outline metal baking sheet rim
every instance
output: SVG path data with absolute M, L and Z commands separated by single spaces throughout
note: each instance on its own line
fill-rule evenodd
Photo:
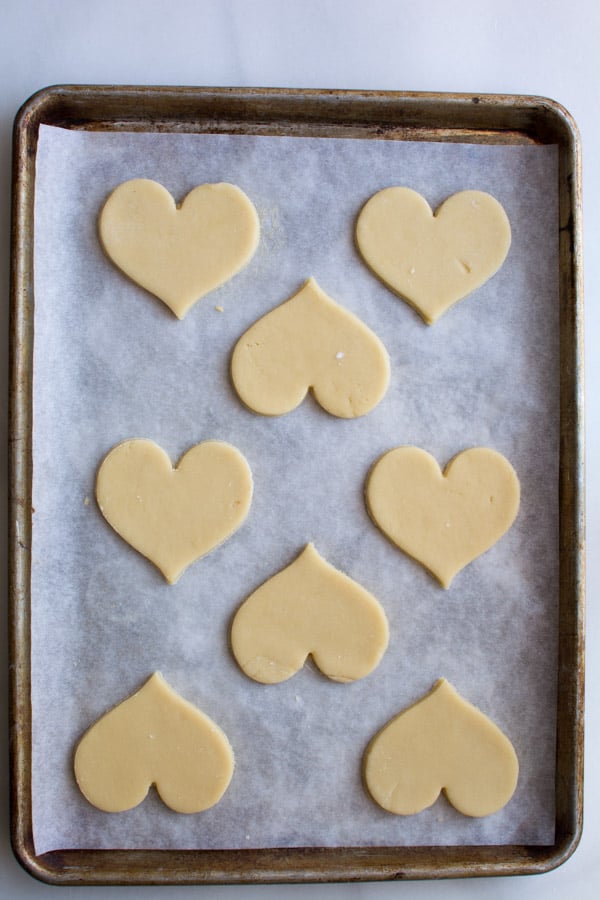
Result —
M 581 206 L 581 155 L 578 131 L 569 113 L 552 100 L 532 96 L 235 88 L 58 85 L 38 91 L 20 109 L 14 127 L 11 258 L 9 464 L 9 689 L 12 845 L 17 859 L 36 879 L 55 884 L 202 884 L 404 880 L 542 873 L 561 865 L 575 851 L 581 836 L 583 813 L 584 575 L 583 312 Z M 33 838 L 31 802 L 30 603 L 32 448 L 33 234 L 36 148 L 40 123 L 78 129 L 286 134 L 493 143 L 556 143 L 559 149 L 560 382 L 560 518 L 559 633 L 555 844 L 548 846 L 310 848 L 203 851 L 143 850 L 58 850 L 37 856 Z

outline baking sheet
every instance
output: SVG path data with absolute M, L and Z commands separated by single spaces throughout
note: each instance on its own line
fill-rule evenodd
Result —
M 35 224 L 34 456 L 32 578 L 33 823 L 36 853 L 56 848 L 208 848 L 523 843 L 553 842 L 558 572 L 558 299 L 557 148 L 220 135 L 92 134 L 42 126 L 37 157 Z M 253 471 L 256 492 L 248 520 L 229 541 L 189 569 L 175 587 L 115 535 L 100 515 L 92 498 L 96 467 L 108 449 L 127 437 L 151 437 L 176 459 L 201 439 L 228 439 L 244 453 Z M 237 772 L 219 806 L 196 816 L 179 816 L 162 805 L 153 791 L 136 810 L 112 816 L 89 807 L 72 780 L 72 756 L 78 738 L 101 713 L 139 687 L 158 668 L 178 692 L 216 719 L 234 745 Z M 102 253 L 96 234 L 97 213 L 111 188 L 133 176 L 155 178 L 179 200 L 198 182 L 231 181 L 246 190 L 258 209 L 263 236 L 255 258 L 234 280 L 200 302 L 182 322 L 115 269 Z M 296 411 L 276 420 L 255 416 L 241 405 L 229 383 L 228 366 L 233 345 L 251 322 L 294 293 L 311 274 L 330 295 L 362 318 L 384 340 L 392 362 L 392 379 L 387 396 L 371 414 L 354 421 L 333 419 L 308 398 Z M 228 628 L 237 606 L 261 582 L 290 562 L 310 539 L 331 562 L 377 595 L 390 621 L 390 648 L 375 673 L 351 686 L 329 682 L 310 664 L 285 684 L 268 687 L 249 682 L 236 666 L 228 647 Z M 362 487 L 370 465 L 384 451 L 405 442 L 423 446 L 443 464 L 466 446 L 490 445 L 510 458 L 522 482 L 522 505 L 518 521 L 500 543 L 458 575 L 448 592 L 386 540 L 369 521 Z M 395 713 L 428 691 L 442 675 L 511 737 L 522 768 L 516 794 L 503 811 L 480 821 L 462 817 L 442 797 L 431 809 L 410 818 L 392 816 L 375 806 L 361 784 L 360 761 L 369 738 Z M 514 240 L 503 269 L 431 328 L 369 273 L 353 247 L 355 217 L 372 192 L 392 184 L 405 184 L 423 193 L 434 207 L 458 189 L 487 189 L 505 205 Z

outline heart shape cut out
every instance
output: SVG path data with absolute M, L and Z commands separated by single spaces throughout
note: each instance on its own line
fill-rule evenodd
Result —
M 135 807 L 145 799 L 150 787 L 154 784 L 163 802 L 177 813 L 196 813 L 212 807 L 220 800 L 230 783 L 234 767 L 233 751 L 225 735 L 214 721 L 171 689 L 159 672 L 153 674 L 140 690 L 105 714 L 90 727 L 77 746 L 74 761 L 75 778 L 82 793 L 91 804 L 104 812 L 121 812 Z
M 366 498 L 368 510 L 374 522 L 394 544 L 424 566 L 447 588 L 460 570 L 491 547 L 510 527 L 518 514 L 520 495 L 519 479 L 504 455 L 488 448 L 474 448 L 461 452 L 451 460 L 443 474 L 435 458 L 418 447 L 404 446 L 385 453 L 373 466 L 367 481 Z
M 308 545 L 294 562 L 270 578 L 248 597 L 236 613 L 231 630 L 231 643 L 234 656 L 247 676 L 264 684 L 272 684 L 287 680 L 302 668 L 309 654 L 323 674 L 334 681 L 349 682 L 365 677 L 377 666 L 386 649 L 388 641 L 388 625 L 384 611 L 376 599 L 358 583 L 336 569 L 320 556 L 312 544 Z
M 444 679 L 440 679 L 429 694 L 391 720 L 374 738 L 367 749 L 364 762 L 364 776 L 367 787 L 373 798 L 381 807 L 397 815 L 412 815 L 432 806 L 443 789 L 448 800 L 459 812 L 472 817 L 482 817 L 495 813 L 508 803 L 516 789 L 519 768 L 517 756 L 511 742 L 491 720 L 467 701 Z
M 451 196 L 433 213 L 425 198 L 415 191 L 405 187 L 390 187 L 378 192 L 368 200 L 358 217 L 356 229 L 356 240 L 361 255 L 373 273 L 392 290 L 414 307 L 427 324 L 432 324 L 450 307 L 490 279 L 503 264 L 511 243 L 510 223 L 501 204 L 489 194 L 479 191 L 462 191 Z
M 118 186 L 108 198 L 99 216 L 99 236 L 104 250 L 113 263 L 135 282 L 160 299 L 181 319 L 198 300 L 232 278 L 250 261 L 258 246 L 260 227 L 255 207 L 243 191 L 235 185 L 224 183 L 199 185 L 190 192 L 178 208 L 169 192 L 159 183 L 146 179 L 133 179 Z
M 99 507 L 106 520 L 123 539 L 157 566 L 169 583 L 175 583 L 189 565 L 215 548 L 240 527 L 249 510 L 253 488 L 251 471 L 243 455 L 233 445 L 218 441 L 209 441 L 196 445 L 186 452 L 174 469 L 165 451 L 149 439 L 132 439 L 119 444 L 110 451 L 100 465 L 96 481 L 96 496 Z
M 358 318 L 332 300 L 311 277 L 296 294 L 253 324 L 239 340 L 232 355 L 231 372 L 234 386 L 242 401 L 252 410 L 263 415 L 278 416 L 296 409 L 311 388 L 317 402 L 332 415 L 343 418 L 352 418 L 364 415 L 376 406 L 385 394 L 389 383 L 390 367 L 387 351 L 377 336 Z

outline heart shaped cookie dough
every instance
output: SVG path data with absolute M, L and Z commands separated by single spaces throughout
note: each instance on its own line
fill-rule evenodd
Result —
M 274 684 L 288 679 L 302 667 L 310 653 L 323 674 L 335 681 L 350 682 L 366 676 L 377 666 L 386 649 L 388 641 L 388 628 L 386 616 L 378 601 L 359 584 L 333 567 L 320 556 L 310 543 L 295 561 L 262 584 L 240 607 L 232 623 L 231 640 L 233 653 L 242 670 L 252 679 L 267 684 Z
M 416 447 L 406 446 L 394 449 L 383 455 L 372 468 L 366 486 L 367 507 L 374 522 L 397 546 L 424 566 L 447 588 L 456 574 L 469 563 L 490 548 L 510 528 L 519 510 L 520 488 L 516 473 L 505 457 L 490 448 L 473 448 L 460 453 L 452 459 L 443 473 L 435 459 L 425 451 Z
M 415 191 L 405 187 L 390 187 L 378 192 L 367 201 L 358 218 L 356 229 L 356 239 L 359 250 L 368 266 L 388 287 L 410 303 L 428 324 L 432 324 L 452 305 L 479 287 L 495 274 L 505 260 L 511 241 L 510 223 L 502 206 L 489 194 L 479 191 L 463 191 L 450 196 L 434 214 L 426 200 Z
M 120 812 L 133 808 L 143 801 L 153 783 L 165 804 L 177 813 L 197 813 L 215 805 L 221 798 L 231 781 L 234 765 L 233 751 L 224 733 L 210 718 L 174 692 L 158 672 L 153 674 L 140 690 L 104 715 L 91 726 L 77 746 L 74 761 L 75 778 L 80 789 L 90 803 L 104 812 Z
M 383 808 L 398 815 L 413 815 L 432 805 L 443 789 L 450 803 L 465 816 L 478 817 L 490 815 L 505 806 L 513 795 L 518 779 L 518 760 L 511 742 L 490 719 L 459 695 L 445 679 L 440 679 L 429 694 L 391 720 L 375 737 L 367 749 L 364 762 L 365 783 L 374 800 Z
M 153 441 L 142 439 L 132 439 L 119 444 L 108 453 L 99 468 L 96 483 L 96 498 L 103 516 L 124 540 L 155 564 L 172 585 L 189 565 L 215 548 L 240 527 L 250 507 L 253 486 L 250 468 L 241 453 L 227 442 L 209 441 L 193 446 L 174 469 L 167 454 Z
M 133 179 L 118 186 L 108 198 L 99 216 L 99 236 L 106 254 L 129 278 L 159 298 L 181 319 L 198 300 L 233 277 L 250 261 L 258 246 L 260 227 L 255 207 L 243 191 L 235 185 L 224 183 L 199 185 L 190 192 L 178 208 L 169 192 L 159 183 L 146 179 Z
M 285 414 L 299 406 L 310 387 L 318 403 L 331 414 L 343 418 L 356 418 L 372 410 L 384 396 L 389 383 L 390 369 L 387 351 L 375 334 L 358 318 L 334 302 L 311 277 L 296 294 L 256 322 L 239 340 L 234 350 L 231 366 L 232 379 L 238 395 L 248 407 L 259 414 L 273 416 Z

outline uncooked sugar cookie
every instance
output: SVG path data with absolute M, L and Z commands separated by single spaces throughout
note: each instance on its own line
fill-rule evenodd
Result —
M 155 672 L 139 691 L 105 714 L 92 725 L 78 744 L 74 760 L 75 777 L 81 791 L 91 804 L 105 812 L 120 812 L 133 808 L 143 801 L 153 783 L 165 805 L 179 813 L 197 813 L 214 805 L 221 799 L 231 780 L 234 767 L 233 751 L 225 734 L 210 718 L 171 689 L 159 672 Z
M 511 241 L 510 223 L 503 208 L 497 200 L 485 192 L 468 190 L 453 194 L 433 213 L 425 198 L 415 191 L 405 187 L 390 187 L 378 192 L 367 201 L 358 218 L 356 229 L 356 238 L 359 251 L 374 274 L 395 292 L 410 303 L 428 324 L 434 323 L 448 308 L 486 282 L 501 266 L 508 252 Z
M 364 774 L 366 785 L 374 800 L 383 808 L 398 815 L 413 815 L 431 806 L 443 790 L 450 803 L 464 815 L 475 817 L 487 816 L 498 811 L 508 803 L 516 788 L 519 768 L 517 756 L 511 742 L 490 719 L 459 695 L 445 679 L 440 679 L 430 693 L 392 719 L 374 738 L 367 749 L 364 761 Z
M 232 650 L 239 665 L 248 676 L 259 682 L 271 684 L 286 680 L 302 668 L 309 653 L 322 673 L 335 681 L 348 682 L 367 676 L 378 664 L 388 644 L 388 625 L 384 611 L 376 599 L 358 583 L 336 569 L 320 556 L 310 543 L 294 562 L 273 576 L 256 590 L 241 606 L 234 619 L 231 632 Z
M 249 408 L 262 415 L 278 416 L 296 409 L 311 388 L 317 402 L 332 415 L 344 418 L 355 418 L 369 412 L 378 404 L 387 390 L 390 374 L 389 358 L 386 349 L 376 335 L 358 318 L 332 300 L 311 277 L 296 294 L 253 324 L 239 340 L 234 350 L 231 366 L 232 379 L 238 395 Z
M 103 516 L 124 540 L 155 564 L 172 585 L 190 564 L 216 547 L 240 527 L 246 516 L 251 503 L 253 486 L 251 471 L 243 455 L 233 445 L 218 441 L 203 442 L 188 450 L 175 468 L 163 449 L 149 439 L 132 439 L 119 444 L 108 453 L 99 468 L 96 483 L 96 498 Z
M 473 448 L 460 453 L 452 459 L 443 473 L 435 459 L 423 449 L 404 445 L 385 453 L 374 465 L 368 478 L 365 492 L 368 510 L 375 523 L 398 547 L 423 565 L 447 588 L 460 570 L 491 547 L 512 525 L 519 510 L 520 486 L 515 471 L 503 455 L 489 448 Z
M 118 186 L 108 198 L 99 216 L 99 236 L 106 254 L 128 277 L 159 298 L 181 319 L 198 300 L 233 277 L 250 261 L 258 245 L 260 228 L 255 206 L 239 187 L 228 183 L 203 184 L 194 188 L 178 207 L 169 192 L 159 183 L 146 179 L 133 179 Z

